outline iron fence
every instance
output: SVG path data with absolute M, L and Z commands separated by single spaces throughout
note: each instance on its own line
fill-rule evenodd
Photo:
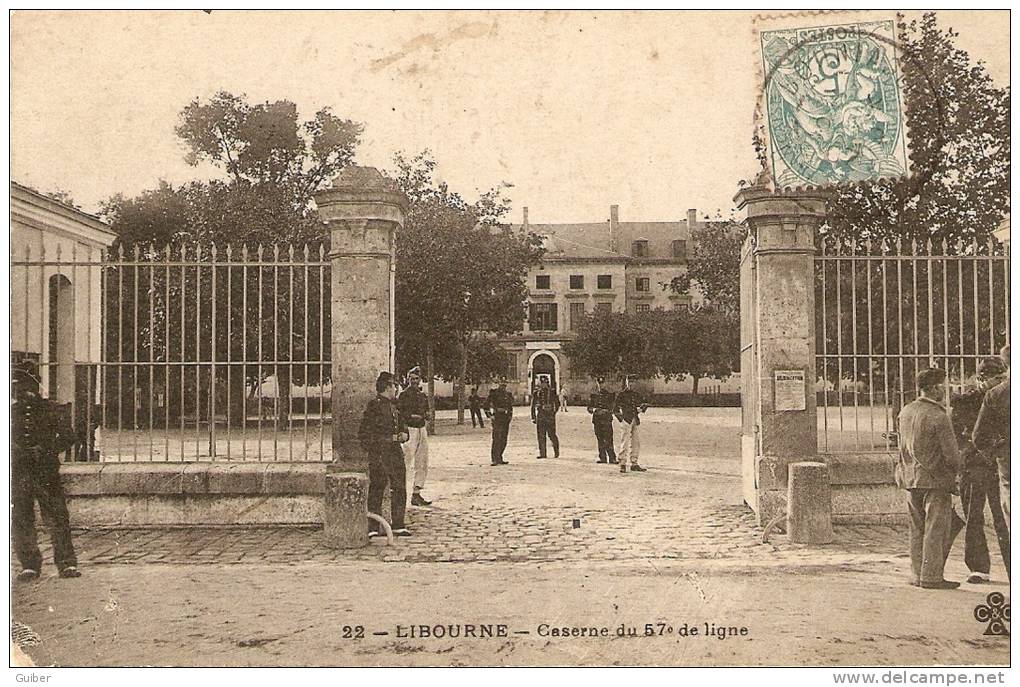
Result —
M 896 448 L 898 411 L 917 396 L 915 377 L 924 368 L 938 366 L 947 372 L 947 401 L 970 384 L 982 359 L 993 356 L 1009 341 L 1009 248 L 995 241 L 965 244 L 873 241 L 845 242 L 822 238 L 815 260 L 817 398 L 819 418 L 819 451 L 825 453 L 892 451 Z
M 35 359 L 40 365 L 44 393 L 64 405 L 72 417 L 78 442 L 68 459 L 114 461 L 314 461 L 330 459 L 330 347 L 329 266 L 324 245 L 224 247 L 191 244 L 162 248 L 136 245 L 116 253 L 82 260 L 76 255 L 13 255 L 12 284 L 23 285 L 25 346 L 14 354 Z M 27 315 L 38 305 L 46 316 Z M 87 300 L 88 314 L 75 306 Z M 90 341 L 84 346 L 74 343 L 84 336 Z

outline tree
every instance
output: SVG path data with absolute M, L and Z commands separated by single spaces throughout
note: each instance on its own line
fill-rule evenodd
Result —
M 692 252 L 685 271 L 663 287 L 685 296 L 696 288 L 716 310 L 724 311 L 737 315 L 739 311 L 740 294 L 739 279 L 740 257 L 744 236 L 743 228 L 733 220 L 722 220 L 721 215 L 716 221 L 699 223 L 693 229 L 690 237 L 693 244 Z
M 657 352 L 660 333 L 657 329 L 657 315 L 653 313 L 634 314 L 622 312 L 595 312 L 588 315 L 582 322 L 574 339 L 563 343 L 563 352 L 570 360 L 572 369 L 590 376 L 632 374 L 642 378 L 650 378 L 659 374 L 660 357 Z
M 117 195 L 105 202 L 102 213 L 118 236 L 113 252 L 153 263 L 154 268 L 126 266 L 109 269 L 107 340 L 118 360 L 168 360 L 170 356 L 199 360 L 202 349 L 186 339 L 206 341 L 203 355 L 211 355 L 210 345 L 221 346 L 217 359 L 245 360 L 257 363 L 230 377 L 229 402 L 238 421 L 246 393 L 255 394 L 269 376 L 275 377 L 278 390 L 277 422 L 287 421 L 292 383 L 319 384 L 328 372 L 325 365 L 260 365 L 267 360 L 314 360 L 328 331 L 328 306 L 320 300 L 326 288 L 317 269 L 305 270 L 287 264 L 324 256 L 328 238 L 311 202 L 314 191 L 352 161 L 363 126 L 338 117 L 325 107 L 304 123 L 298 121 L 296 105 L 288 101 L 250 104 L 245 97 L 220 92 L 207 101 L 195 100 L 183 109 L 176 132 L 188 147 L 189 164 L 212 163 L 224 176 L 207 182 L 195 181 L 176 187 L 164 182 L 132 199 Z M 265 266 L 244 271 L 213 267 L 182 270 L 182 276 L 155 267 L 171 255 L 178 260 L 186 249 L 190 263 L 211 260 L 210 246 L 217 246 L 221 260 L 229 249 L 235 258 L 261 259 Z M 219 278 L 218 289 L 231 291 L 232 318 L 238 320 L 227 341 L 222 322 L 214 338 L 209 317 L 212 304 L 193 303 L 195 293 L 211 298 L 214 275 Z M 133 340 L 119 340 L 125 325 L 139 331 L 164 331 L 166 340 L 144 337 L 139 351 Z M 183 412 L 184 397 L 201 397 L 197 387 L 212 381 L 197 380 L 193 389 L 180 388 L 179 406 Z M 194 323 L 196 332 L 164 326 L 167 321 Z M 136 303 L 133 288 L 119 289 L 123 282 L 142 285 Z
M 457 380 L 458 422 L 462 424 L 465 396 L 463 388 L 472 346 L 486 334 L 507 334 L 521 330 L 528 290 L 524 279 L 530 266 L 541 256 L 539 238 L 516 230 L 502 222 L 510 207 L 502 192 L 506 185 L 485 192 L 472 204 L 434 178 L 435 160 L 427 150 L 409 159 L 399 153 L 395 158 L 395 177 L 410 202 L 403 229 L 396 237 L 397 272 L 396 297 L 397 356 L 402 368 L 424 363 L 430 401 L 434 405 L 433 377 L 437 375 Z M 446 367 L 456 359 L 458 366 L 453 369 Z
M 892 179 L 839 188 L 829 203 L 827 219 L 821 231 L 841 239 L 899 239 L 905 241 L 985 242 L 1008 211 L 1010 198 L 1010 111 L 1009 88 L 997 88 L 981 62 L 973 63 L 969 55 L 955 46 L 956 32 L 939 28 L 935 13 L 925 13 L 920 21 L 898 21 L 899 46 L 913 174 L 910 178 Z
M 690 309 L 666 311 L 653 311 L 657 320 L 656 347 L 658 371 L 667 380 L 674 378 L 682 380 L 689 374 L 692 378 L 692 392 L 698 394 L 700 378 L 707 377 L 725 379 L 739 369 L 740 343 L 739 313 L 707 306 L 702 306 Z

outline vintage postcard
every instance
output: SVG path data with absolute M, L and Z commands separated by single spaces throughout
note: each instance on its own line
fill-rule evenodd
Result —
M 20 682 L 48 681 L 62 667 L 825 667 L 835 682 L 1001 684 L 1010 663 L 1010 16 L 1008 11 L 775 11 L 14 11 L 10 13 L 9 303 L 11 663 Z

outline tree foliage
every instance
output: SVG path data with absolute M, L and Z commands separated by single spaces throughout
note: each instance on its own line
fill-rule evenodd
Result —
M 715 221 L 696 224 L 691 233 L 692 251 L 685 271 L 673 279 L 667 286 L 673 292 L 686 295 L 697 289 L 714 309 L 731 313 L 735 315 L 739 312 L 739 279 L 740 253 L 745 233 L 739 224 L 719 218 Z
M 659 311 L 637 314 L 622 312 L 596 312 L 588 314 L 582 322 L 574 339 L 563 343 L 563 353 L 570 358 L 572 369 L 590 376 L 632 374 L 642 378 L 650 378 L 659 374 L 659 362 L 658 347 L 661 343 L 657 329 Z
M 939 27 L 935 13 L 925 13 L 920 21 L 898 21 L 899 49 L 913 173 L 910 178 L 878 181 L 839 189 L 829 203 L 825 233 L 844 239 L 890 239 L 979 242 L 985 241 L 1008 212 L 1010 188 L 1010 113 L 1009 88 L 997 88 L 981 62 L 974 63 L 968 54 L 953 44 L 958 33 Z

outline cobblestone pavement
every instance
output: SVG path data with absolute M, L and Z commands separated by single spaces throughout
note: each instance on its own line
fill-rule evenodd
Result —
M 79 532 L 74 540 L 84 566 L 117 563 L 272 563 L 378 560 L 388 562 L 509 562 L 659 559 L 724 559 L 754 562 L 849 562 L 862 557 L 891 557 L 906 551 L 906 530 L 898 526 L 837 526 L 835 544 L 808 549 L 787 544 L 784 536 L 774 534 L 766 545 L 750 511 L 741 502 L 737 460 L 736 409 L 694 409 L 690 412 L 660 410 L 642 425 L 646 473 L 621 475 L 614 466 L 595 465 L 589 443 L 594 443 L 587 413 L 560 414 L 561 458 L 536 461 L 532 424 L 524 417 L 515 420 L 507 455 L 510 466 L 491 468 L 488 457 L 489 430 L 445 424 L 432 440 L 432 461 L 427 491 L 435 500 L 432 508 L 410 508 L 408 520 L 414 536 L 389 545 L 379 538 L 361 550 L 338 551 L 328 548 L 319 529 L 274 527 L 236 529 L 206 528 L 120 529 Z

